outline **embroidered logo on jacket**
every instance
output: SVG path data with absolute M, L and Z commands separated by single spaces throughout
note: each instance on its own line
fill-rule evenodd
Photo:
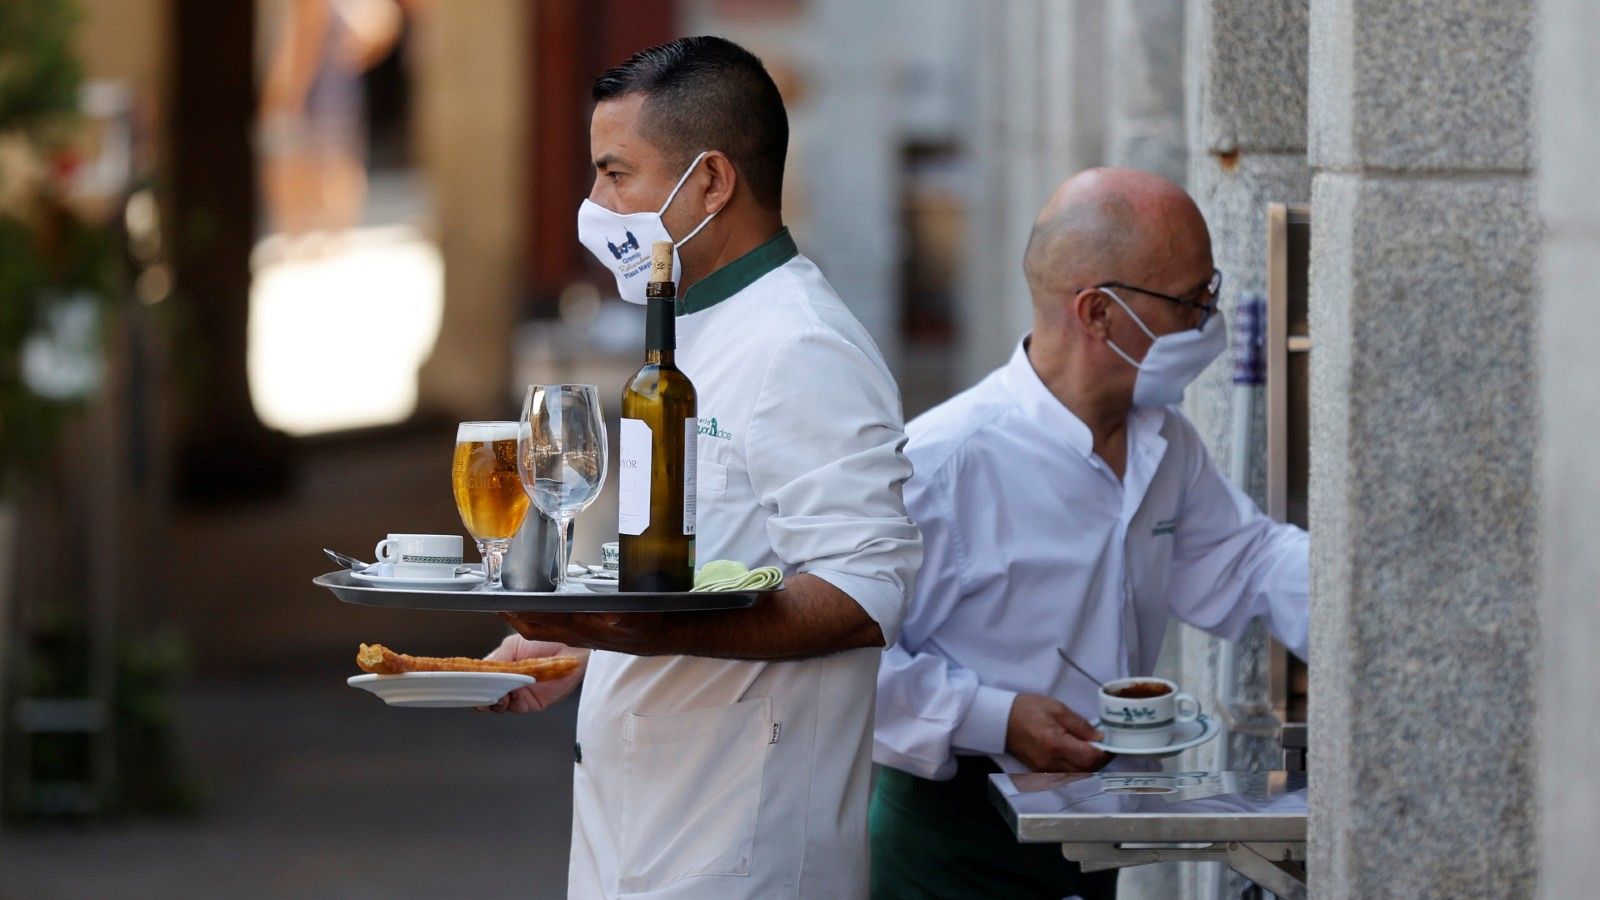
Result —
M 698 421 L 698 434 L 715 438 L 732 441 L 734 436 L 731 432 L 721 429 L 715 417 L 707 418 L 701 417 Z

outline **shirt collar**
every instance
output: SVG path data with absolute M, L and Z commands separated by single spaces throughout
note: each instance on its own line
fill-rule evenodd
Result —
M 1086 458 L 1094 457 L 1093 437 L 1087 425 L 1066 407 L 1044 384 L 1033 367 L 1026 351 L 1031 334 L 1022 339 L 1009 362 L 1001 371 L 1010 395 L 1029 420 L 1038 424 L 1043 430 L 1062 437 L 1067 444 Z M 1167 443 L 1160 433 L 1166 420 L 1165 409 L 1138 407 L 1130 408 L 1127 418 L 1130 444 L 1130 460 L 1134 453 L 1151 455 L 1150 468 L 1160 461 Z
M 1030 421 L 1037 423 L 1044 430 L 1060 436 L 1070 446 L 1086 458 L 1093 456 L 1093 437 L 1088 427 L 1051 393 L 1039 377 L 1028 356 L 1027 349 L 1030 334 L 1020 342 L 1008 364 L 1004 367 L 1002 376 L 1014 401 Z
M 689 287 L 677 301 L 676 314 L 682 316 L 693 314 L 710 308 L 748 287 L 763 276 L 787 262 L 798 254 L 798 248 L 786 226 L 764 243 L 712 272 Z

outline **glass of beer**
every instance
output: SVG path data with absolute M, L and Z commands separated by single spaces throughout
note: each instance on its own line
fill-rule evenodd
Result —
M 502 562 L 512 540 L 527 514 L 530 500 L 522 482 L 517 463 L 518 422 L 510 421 L 461 422 L 458 427 L 452 467 L 452 487 L 458 510 L 465 528 L 475 540 L 483 560 L 486 588 L 500 590 Z

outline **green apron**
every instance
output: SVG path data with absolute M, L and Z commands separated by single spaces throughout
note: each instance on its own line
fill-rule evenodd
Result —
M 1117 871 L 1083 874 L 1078 865 L 1063 858 L 1059 844 L 1020 844 L 989 798 L 988 775 L 1001 770 L 986 756 L 958 756 L 958 772 L 949 782 L 930 781 L 887 767 L 879 767 L 869 814 L 871 849 L 871 893 L 873 900 L 909 900 L 987 898 L 1048 898 L 1054 900 L 1076 894 L 1086 900 L 1114 900 Z

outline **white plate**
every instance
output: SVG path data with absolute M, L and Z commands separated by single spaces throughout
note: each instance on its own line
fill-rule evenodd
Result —
M 1124 748 L 1105 742 L 1090 742 L 1092 746 L 1110 753 L 1127 756 L 1164 757 L 1173 755 L 1204 743 L 1216 737 L 1220 730 L 1216 721 L 1210 717 L 1202 714 L 1196 720 L 1175 725 L 1171 742 L 1164 746 L 1144 748 Z M 1091 723 L 1098 729 L 1102 727 L 1100 720 Z
M 531 676 L 509 673 L 479 672 L 415 672 L 395 675 L 364 674 L 350 677 L 346 682 L 351 686 L 366 690 L 378 696 L 391 706 L 435 708 L 455 708 L 491 705 L 518 687 L 533 684 L 536 679 Z
M 379 563 L 362 572 L 350 572 L 351 577 L 357 581 L 377 587 L 401 589 L 414 589 L 435 591 L 444 590 L 468 590 L 483 583 L 483 576 L 481 571 L 443 577 L 397 577 L 392 574 L 392 565 L 388 563 Z
M 619 579 L 594 576 L 569 576 L 568 581 L 583 585 L 591 591 L 603 593 L 610 593 L 617 592 L 619 588 Z

